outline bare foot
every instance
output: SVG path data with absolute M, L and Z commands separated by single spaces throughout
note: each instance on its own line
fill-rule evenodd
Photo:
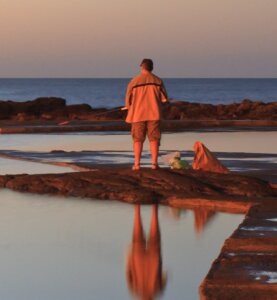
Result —
M 154 170 L 156 170 L 160 168 L 158 164 L 156 163 L 152 163 L 151 169 Z
M 140 165 L 133 165 L 132 169 L 133 171 L 137 171 L 140 170 Z

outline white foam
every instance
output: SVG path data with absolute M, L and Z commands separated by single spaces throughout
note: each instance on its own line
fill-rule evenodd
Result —
M 277 222 L 277 218 L 272 218 L 270 219 L 265 219 L 268 221 Z
M 256 272 L 251 272 L 251 275 L 256 276 L 255 279 L 256 280 L 261 280 L 263 276 L 265 276 L 269 279 L 266 280 L 267 283 L 277 283 L 277 272 L 265 271 L 258 271 Z
M 263 256 L 268 255 L 266 256 L 270 255 L 270 256 L 274 255 L 273 253 L 269 253 L 255 252 L 240 252 L 238 253 L 225 253 L 229 256 L 233 256 L 231 257 L 238 256 L 246 255 L 257 256 Z
M 277 231 L 277 227 L 270 226 L 264 227 L 266 226 L 256 226 L 252 227 L 243 227 L 239 228 L 242 230 L 249 231 Z

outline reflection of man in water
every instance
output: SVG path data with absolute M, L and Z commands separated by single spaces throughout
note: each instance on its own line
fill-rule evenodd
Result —
M 196 233 L 201 234 L 204 230 L 205 228 L 214 217 L 216 215 L 216 211 L 212 208 L 204 207 L 205 206 L 201 206 L 193 208 L 189 209 L 192 210 L 194 214 L 194 226 Z M 181 213 L 186 212 L 186 211 L 187 210 L 178 208 L 168 207 L 168 212 L 169 210 L 170 216 L 174 219 L 178 221 L 181 217 Z
M 198 207 L 193 209 L 194 213 L 194 218 L 195 222 L 194 225 L 196 232 L 200 234 L 204 229 L 207 225 L 208 223 L 215 215 L 216 214 L 214 210 L 204 207 Z
M 129 289 L 133 294 L 144 300 L 150 300 L 161 293 L 165 286 L 166 282 L 165 274 L 162 273 L 162 263 L 160 243 L 160 233 L 158 221 L 158 207 L 155 205 L 152 210 L 152 215 L 151 226 L 149 234 L 148 241 L 146 241 L 144 236 L 140 213 L 140 205 L 135 206 L 135 217 L 133 235 L 133 239 L 128 257 L 126 277 Z

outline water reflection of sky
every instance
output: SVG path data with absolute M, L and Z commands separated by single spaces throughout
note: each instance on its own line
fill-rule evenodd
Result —
M 127 275 L 128 261 L 133 243 L 133 231 L 136 220 L 135 215 L 135 206 L 114 202 L 59 198 L 16 193 L 6 190 L 1 190 L 0 205 L 0 258 L 1 262 L 0 279 L 0 298 L 18 300 L 47 299 L 131 299 Z M 212 262 L 218 254 L 225 239 L 229 236 L 242 220 L 243 215 L 232 215 L 207 211 L 178 210 L 165 207 L 159 207 L 157 218 L 160 231 L 160 257 L 156 257 L 159 252 L 152 252 L 148 267 L 154 266 L 161 263 L 162 270 L 167 279 L 162 299 L 198 299 L 198 287 L 208 271 Z M 141 211 L 141 220 L 146 239 L 153 221 L 153 206 L 142 206 Z
M 133 161 L 132 143 L 129 134 L 123 133 L 83 133 L 79 134 L 48 134 L 32 135 L 28 134 L 16 135 L 0 135 L 0 154 L 10 154 L 23 158 L 27 158 L 35 161 L 54 162 L 67 162 L 77 164 L 82 167 L 86 166 L 94 168 L 98 164 L 112 165 L 117 164 L 126 164 L 131 165 Z M 259 176 L 261 172 L 267 172 L 264 178 L 275 182 L 277 177 L 276 171 L 277 155 L 277 145 L 276 132 L 273 131 L 269 132 L 187 132 L 168 134 L 163 135 L 160 153 L 160 166 L 168 166 L 168 164 L 163 162 L 162 156 L 177 150 L 181 151 L 182 159 L 185 159 L 188 163 L 192 162 L 194 154 L 192 150 L 193 145 L 196 140 L 203 141 L 208 148 L 215 153 L 216 157 L 228 168 L 232 171 L 249 172 L 255 176 Z M 5 168 L 8 169 L 7 173 L 16 174 L 15 168 L 19 168 L 21 173 L 30 173 L 29 169 L 35 168 L 34 173 L 51 173 L 60 171 L 54 166 L 39 165 L 36 167 L 29 164 L 26 171 L 22 162 L 15 162 L 11 163 L 12 167 L 6 167 L 9 163 L 2 160 L 0 173 L 5 174 Z M 148 166 L 152 163 L 149 151 L 148 143 L 146 141 L 141 162 L 142 166 Z M 73 170 L 69 168 L 61 168 L 60 172 L 67 172 Z M 8 149 L 13 150 L 7 152 Z
M 134 223 L 134 206 L 115 202 L 68 199 L 16 193 L 6 190 L 0 190 L 0 258 L 1 262 L 0 277 L 0 299 L 27 300 L 62 299 L 129 299 L 128 280 L 126 276 L 127 261 L 132 247 Z M 219 213 L 203 208 L 191 210 L 181 210 L 159 207 L 158 217 L 161 239 L 160 248 L 161 252 L 156 252 L 162 268 L 161 277 L 164 273 L 168 279 L 164 282 L 163 299 L 198 299 L 198 287 L 220 250 L 225 239 L 229 236 L 242 220 L 244 216 Z M 74 153 L 46 153 L 43 158 L 39 152 L 28 153 L 33 158 L 56 161 L 118 163 L 130 162 L 132 158 L 130 135 L 108 134 L 68 135 L 0 135 L 0 150 L 10 149 L 24 151 L 50 151 L 55 150 L 78 151 Z M 193 156 L 191 150 L 195 140 L 201 140 L 213 151 L 219 151 L 218 156 L 227 166 L 235 168 L 234 162 L 239 160 L 239 167 L 243 170 L 258 162 L 271 164 L 276 162 L 276 132 L 251 133 L 193 133 L 164 134 L 161 149 L 163 155 L 171 151 L 181 150 L 184 158 L 190 161 Z M 49 173 L 71 171 L 71 169 L 43 164 L 6 159 L 0 159 L 1 174 L 34 173 Z M 146 239 L 151 223 L 152 206 L 142 206 L 141 217 Z M 233 152 L 246 152 L 253 153 L 240 158 L 234 156 Z M 148 152 L 144 152 L 143 160 L 147 163 L 150 157 Z M 269 153 L 265 157 L 259 153 Z
M 48 152 L 53 150 L 76 151 L 90 150 L 97 151 L 132 151 L 132 145 L 130 135 L 125 133 L 108 134 L 90 133 L 91 134 L 84 133 L 80 134 L 42 134 L 0 135 L 0 149 L 8 149 L 28 151 L 44 151 Z M 277 144 L 276 131 L 268 132 L 254 132 L 185 132 L 168 134 L 168 133 L 163 134 L 161 145 L 161 150 L 169 150 L 192 151 L 195 141 L 202 141 L 211 151 L 224 152 L 268 153 L 277 153 Z M 148 142 L 146 142 L 144 149 L 149 150 Z
M 22 161 L 18 160 L 2 158 L 0 158 L 0 175 L 13 174 L 24 174 L 22 173 L 33 174 L 54 173 L 72 172 L 73 170 L 70 168 L 63 167 L 59 167 L 52 165 L 39 163 Z
M 76 164 L 82 166 L 93 167 L 96 165 L 107 165 L 124 164 L 131 165 L 133 161 L 133 153 L 130 151 L 82 151 L 78 152 L 76 151 L 66 152 L 62 151 L 44 152 L 28 151 L 28 152 L 13 150 L 0 150 L 0 155 L 8 155 L 8 156 L 26 159 L 34 161 L 53 162 L 63 162 Z M 276 169 L 277 159 L 277 154 L 267 154 L 253 153 L 249 154 L 243 153 L 214 152 L 217 158 L 227 167 L 232 171 L 239 171 L 272 170 Z M 181 151 L 181 157 L 191 164 L 194 156 L 193 151 Z M 142 166 L 149 166 L 151 163 L 151 157 L 150 153 L 145 151 L 142 156 Z M 175 153 L 171 150 L 166 151 L 162 150 L 160 153 L 160 165 L 163 167 L 168 167 L 168 163 L 162 157 L 170 153 Z M 37 172 L 39 172 L 39 168 L 37 166 Z

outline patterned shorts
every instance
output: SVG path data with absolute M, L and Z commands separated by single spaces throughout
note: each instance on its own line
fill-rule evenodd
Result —
M 144 142 L 147 134 L 148 138 L 150 142 L 154 141 L 158 141 L 159 142 L 161 138 L 160 122 L 161 121 L 158 120 L 154 121 L 148 121 L 136 122 L 132 123 L 131 131 L 133 140 L 135 142 Z

